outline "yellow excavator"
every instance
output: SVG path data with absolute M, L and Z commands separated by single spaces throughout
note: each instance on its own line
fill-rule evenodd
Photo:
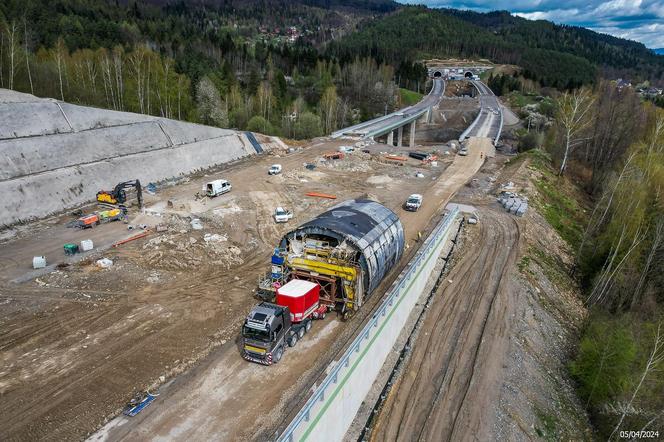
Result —
M 136 190 L 137 197 L 139 208 L 143 208 L 142 189 L 141 182 L 137 179 L 135 180 L 118 183 L 113 190 L 109 191 L 103 190 L 97 192 L 96 197 L 98 203 L 110 204 L 115 206 L 123 205 L 127 200 L 127 195 L 125 189 L 131 188 L 135 188 Z

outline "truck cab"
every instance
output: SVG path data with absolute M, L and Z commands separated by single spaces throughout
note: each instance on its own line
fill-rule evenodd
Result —
M 268 170 L 268 174 L 271 175 L 276 175 L 281 173 L 282 172 L 282 168 L 281 164 L 273 164 Z
M 294 346 L 297 340 L 297 335 L 289 333 L 292 327 L 291 318 L 289 308 L 266 302 L 262 302 L 254 307 L 245 320 L 242 331 L 243 341 L 243 357 L 248 360 L 266 365 L 279 362 L 283 355 L 286 345 Z
M 242 355 L 247 360 L 267 365 L 280 362 L 287 345 L 292 348 L 312 328 L 312 319 L 324 319 L 327 310 L 326 306 L 320 304 L 320 285 L 310 281 L 294 279 L 276 289 L 275 303 L 263 302 L 254 307 L 245 320 L 242 331 L 243 343 Z

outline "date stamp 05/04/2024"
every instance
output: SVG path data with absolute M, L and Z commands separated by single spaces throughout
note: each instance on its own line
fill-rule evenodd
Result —
M 659 431 L 656 430 L 654 431 L 638 430 L 640 431 L 620 431 L 618 436 L 622 439 L 630 439 L 628 440 L 637 439 L 652 439 L 659 438 Z

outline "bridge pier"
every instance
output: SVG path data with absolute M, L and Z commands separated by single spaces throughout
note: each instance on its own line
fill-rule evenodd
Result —
M 415 145 L 415 135 L 416 121 L 414 121 L 410 124 L 409 139 L 409 146 L 412 147 Z
M 391 146 L 395 145 L 394 144 L 394 132 L 392 129 L 387 136 L 387 144 Z
M 398 136 L 397 147 L 402 147 L 403 143 L 403 126 L 400 126 L 398 129 Z

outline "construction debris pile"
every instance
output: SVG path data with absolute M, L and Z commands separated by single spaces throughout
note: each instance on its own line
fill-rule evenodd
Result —
M 171 270 L 181 270 L 194 269 L 204 265 L 212 265 L 227 269 L 243 263 L 242 252 L 240 248 L 232 244 L 228 244 L 227 237 L 219 234 L 205 234 L 201 240 L 193 236 L 183 237 L 179 235 L 164 234 L 151 239 L 144 244 L 142 249 L 146 251 L 145 258 L 156 268 Z
M 371 159 L 371 154 L 358 151 L 356 151 L 339 159 L 330 159 L 321 161 L 321 165 L 328 168 L 352 172 L 367 172 L 373 169 L 369 163 Z

